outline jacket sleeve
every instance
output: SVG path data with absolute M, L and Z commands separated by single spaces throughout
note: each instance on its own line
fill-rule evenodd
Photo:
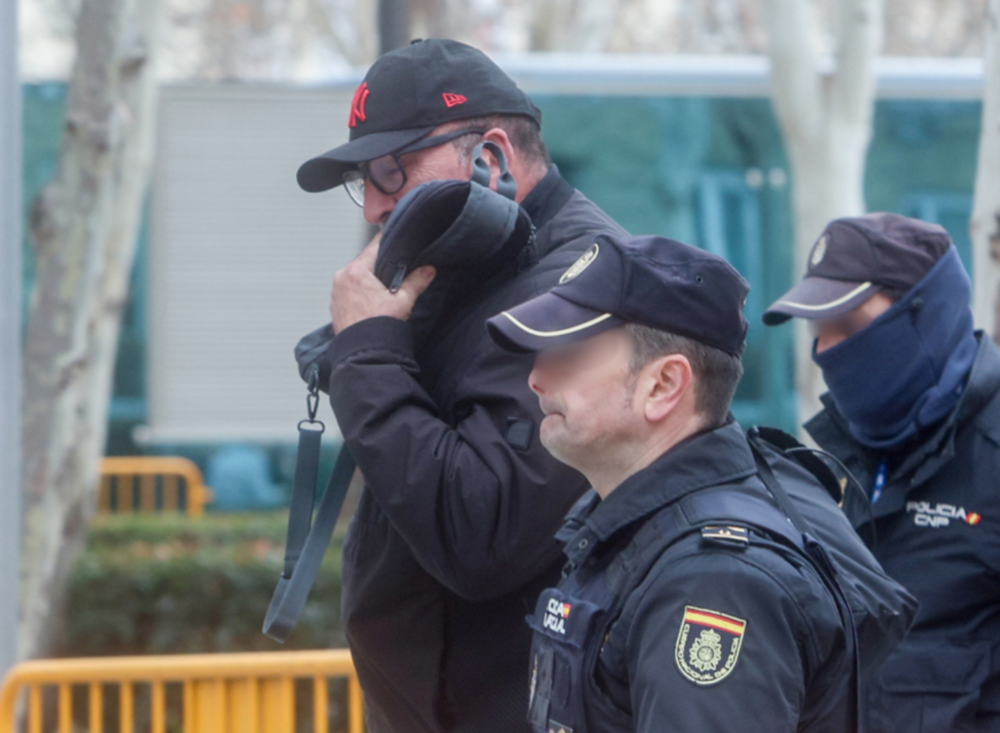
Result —
M 565 514 L 587 486 L 582 476 L 554 460 L 539 443 L 536 430 L 542 416 L 536 399 L 526 384 L 533 358 L 509 355 L 487 342 L 465 371 L 447 421 L 419 382 L 410 326 L 397 319 L 382 317 L 359 322 L 339 333 L 331 347 L 332 374 L 329 393 L 339 427 L 376 501 L 426 570 L 450 590 L 472 601 L 498 597 L 524 584 L 553 563 L 561 551 L 553 536 Z M 524 431 L 508 440 L 509 420 L 518 421 L 513 432 Z
M 837 656 L 840 625 L 835 608 L 825 589 L 809 582 L 789 584 L 745 560 L 737 551 L 709 551 L 676 559 L 668 567 L 660 566 L 641 588 L 624 646 L 631 683 L 631 703 L 638 733 L 695 731 L 713 733 L 739 730 L 745 733 L 793 733 L 798 730 L 846 731 L 844 690 L 849 688 L 843 651 Z M 807 685 L 807 681 L 831 665 L 841 673 L 830 685 Z

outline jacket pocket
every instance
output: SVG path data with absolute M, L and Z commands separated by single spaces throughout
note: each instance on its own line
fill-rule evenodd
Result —
M 868 712 L 872 731 L 908 733 L 957 733 L 974 729 L 974 719 L 980 704 L 981 689 L 989 674 L 989 649 L 985 644 L 962 648 L 933 642 L 905 641 L 876 674 L 875 697 Z

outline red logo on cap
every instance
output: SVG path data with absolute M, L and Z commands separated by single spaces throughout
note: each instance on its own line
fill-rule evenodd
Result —
M 354 128 L 360 122 L 366 121 L 366 116 L 365 107 L 370 91 L 368 88 L 367 82 L 363 82 L 357 89 L 352 100 L 349 121 L 349 128 Z
M 464 103 L 468 101 L 466 97 L 459 94 L 447 93 L 443 93 L 442 96 L 446 106 L 450 108 Z

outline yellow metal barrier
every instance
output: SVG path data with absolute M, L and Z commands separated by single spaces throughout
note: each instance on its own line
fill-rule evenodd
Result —
M 103 459 L 101 467 L 101 483 L 97 510 L 103 512 L 130 512 L 137 509 L 143 512 L 157 512 L 157 489 L 158 477 L 162 487 L 162 511 L 178 511 L 180 504 L 180 484 L 183 479 L 186 490 L 186 511 L 189 517 L 201 517 L 204 512 L 204 506 L 212 501 L 212 491 L 205 485 L 201 472 L 195 463 L 183 457 L 109 457 Z M 138 503 L 135 497 L 135 484 L 138 480 Z M 117 501 L 111 501 L 113 492 Z
M 329 733 L 329 678 L 347 678 L 347 732 L 362 733 L 364 728 L 362 694 L 348 650 L 282 652 L 40 660 L 21 663 L 9 672 L 0 691 L 0 733 L 16 733 L 19 704 L 26 698 L 25 716 L 28 733 L 41 733 L 45 722 L 43 696 L 55 701 L 54 719 L 44 729 L 67 733 L 103 733 L 106 729 L 123 733 L 134 733 L 138 730 L 165 733 L 169 729 L 178 733 L 293 733 L 304 728 L 319 733 Z M 296 708 L 308 710 L 303 689 L 311 690 L 311 715 L 296 715 Z

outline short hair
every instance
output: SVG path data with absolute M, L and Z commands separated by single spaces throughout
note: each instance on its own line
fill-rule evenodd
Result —
M 548 149 L 541 135 L 540 127 L 534 119 L 525 115 L 513 114 L 497 114 L 486 116 L 459 120 L 447 126 L 452 129 L 471 128 L 481 128 L 486 130 L 497 128 L 504 130 L 517 153 L 527 162 L 542 166 L 548 169 L 552 163 Z M 473 136 L 464 136 L 455 139 L 452 143 L 464 159 L 470 159 L 474 150 L 480 139 Z
M 695 380 L 695 410 L 704 417 L 706 428 L 713 429 L 725 423 L 728 417 L 730 406 L 743 371 L 740 357 L 690 338 L 635 323 L 629 323 L 624 327 L 633 340 L 633 354 L 628 368 L 633 375 L 652 361 L 665 355 L 678 354 L 685 356 L 691 365 Z

